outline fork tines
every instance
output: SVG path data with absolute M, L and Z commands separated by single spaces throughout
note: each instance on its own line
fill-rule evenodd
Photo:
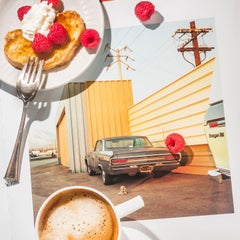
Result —
M 33 58 L 28 57 L 27 61 L 24 66 L 23 71 L 23 75 L 28 74 L 28 77 L 25 78 L 28 79 L 28 83 L 32 83 L 36 81 L 40 81 L 41 76 L 43 68 L 44 62 L 44 61 L 45 60 L 32 57 Z

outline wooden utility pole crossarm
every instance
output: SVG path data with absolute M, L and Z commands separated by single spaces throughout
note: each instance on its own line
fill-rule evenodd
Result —
M 195 21 L 191 21 L 193 22 L 190 22 L 190 28 L 186 29 L 186 28 L 181 29 L 177 29 L 177 30 L 174 35 L 174 36 L 177 34 L 181 34 L 181 37 L 180 35 L 179 39 L 186 34 L 189 33 L 191 34 L 191 38 L 190 38 L 181 45 L 177 50 L 182 53 L 185 60 L 186 60 L 183 53 L 192 51 L 194 54 L 195 66 L 196 66 L 200 65 L 202 61 L 201 58 L 200 53 L 202 52 L 207 53 L 205 52 L 210 51 L 215 48 L 213 47 L 211 47 L 199 46 L 198 40 L 198 36 L 202 35 L 200 34 L 205 34 L 212 30 L 212 28 L 196 28 L 195 23 Z M 191 42 L 192 44 L 192 46 L 191 47 L 187 47 Z

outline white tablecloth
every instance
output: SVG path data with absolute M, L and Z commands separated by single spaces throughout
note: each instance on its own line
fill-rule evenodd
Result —
M 164 21 L 169 21 L 187 19 L 195 19 L 205 17 L 214 17 L 216 22 L 219 66 L 219 75 L 222 83 L 228 134 L 229 147 L 232 171 L 233 193 L 235 208 L 235 214 L 187 218 L 167 219 L 151 220 L 135 222 L 123 222 L 122 240 L 138 239 L 167 240 L 180 239 L 184 240 L 191 239 L 199 240 L 206 239 L 240 239 L 240 231 L 239 227 L 240 217 L 240 205 L 239 170 L 240 172 L 239 149 L 240 128 L 239 126 L 240 108 L 238 107 L 239 97 L 239 80 L 240 72 L 239 62 L 240 50 L 239 45 L 240 41 L 239 30 L 240 17 L 239 16 L 240 2 L 237 0 L 204 0 L 200 1 L 186 0 L 154 0 L 155 5 L 164 17 Z M 0 166 L 0 239 L 9 240 L 30 240 L 35 239 L 33 219 L 33 210 L 31 188 L 30 168 L 27 150 L 27 146 L 25 149 L 23 160 L 20 184 L 11 187 L 7 187 L 3 179 L 15 140 L 16 134 L 18 128 L 22 107 L 22 102 L 15 97 L 14 89 L 10 88 L 1 82 L 0 97 L 0 144 L 1 142 Z M 131 13 L 134 5 L 139 1 L 133 0 L 115 0 L 113 3 L 105 2 L 105 6 L 111 26 L 125 26 L 128 24 L 140 24 Z M 51 99 L 45 99 L 48 103 L 51 110 Z M 31 121 L 34 120 L 34 110 L 31 115 Z M 41 117 L 47 117 L 47 112 L 46 114 Z M 52 98 L 58 97 L 52 95 Z

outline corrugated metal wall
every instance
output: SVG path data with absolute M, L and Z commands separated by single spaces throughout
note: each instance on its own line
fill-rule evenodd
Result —
M 66 130 L 64 134 L 57 137 L 58 147 L 60 142 L 64 140 L 65 148 L 66 152 L 62 150 L 59 156 L 61 163 L 63 158 L 67 154 L 69 161 L 67 166 L 71 171 L 76 172 L 83 171 L 85 170 L 84 157 L 86 153 L 85 138 L 86 133 L 85 128 L 84 114 L 82 95 L 84 88 L 83 83 L 68 83 L 64 88 L 61 99 L 59 103 L 58 110 L 56 115 L 57 123 L 58 121 L 57 127 L 57 131 L 59 131 L 59 123 L 65 126 Z M 65 121 L 62 123 L 61 116 L 65 113 Z
M 87 121 L 88 136 L 89 146 L 93 148 L 96 140 L 103 137 L 106 137 L 122 135 L 129 135 L 129 131 L 128 110 L 133 104 L 132 90 L 132 84 L 130 80 L 120 80 L 116 81 L 102 81 L 86 82 L 84 94 L 86 114 L 85 114 Z
M 68 154 L 69 161 L 68 167 L 74 172 L 85 171 L 84 157 L 88 151 L 92 150 L 97 139 L 110 136 L 123 135 L 129 135 L 128 109 L 133 105 L 132 89 L 132 85 L 130 80 L 116 81 L 91 81 L 80 83 L 69 83 L 64 89 L 57 113 L 57 131 L 60 131 L 60 122 L 62 127 L 66 127 L 66 131 L 61 131 L 62 135 L 58 134 L 58 146 L 65 138 L 66 151 L 62 150 L 59 154 L 60 159 L 66 158 L 64 154 Z M 63 113 L 66 115 L 63 122 Z
M 210 91 L 214 65 L 214 59 L 213 59 L 199 66 L 192 71 L 156 92 L 134 106 L 129 110 L 130 132 L 133 135 L 144 135 L 148 136 L 155 146 L 165 146 L 164 141 L 167 136 L 171 133 L 176 132 L 182 135 L 185 139 L 187 146 L 207 144 L 207 141 L 204 130 L 204 117 L 209 104 Z

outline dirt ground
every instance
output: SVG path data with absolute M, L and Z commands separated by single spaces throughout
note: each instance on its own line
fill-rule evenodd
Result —
M 124 175 L 116 177 L 114 185 L 106 186 L 102 183 L 101 176 L 90 176 L 86 173 L 72 173 L 65 167 L 52 163 L 53 164 L 32 167 L 32 185 L 34 212 L 35 217 L 41 205 L 50 194 L 59 189 L 67 186 L 80 185 L 92 187 L 102 192 L 116 205 L 141 194 L 145 204 L 143 208 L 124 218 L 123 221 L 139 220 L 163 218 L 181 217 L 232 213 L 234 212 L 231 183 L 231 179 L 227 178 L 223 179 L 222 183 L 209 179 L 206 170 L 189 174 L 186 169 L 174 171 L 160 176 L 153 176 L 148 174 L 132 177 Z M 119 195 L 120 186 L 126 186 L 128 194 L 124 195 Z

